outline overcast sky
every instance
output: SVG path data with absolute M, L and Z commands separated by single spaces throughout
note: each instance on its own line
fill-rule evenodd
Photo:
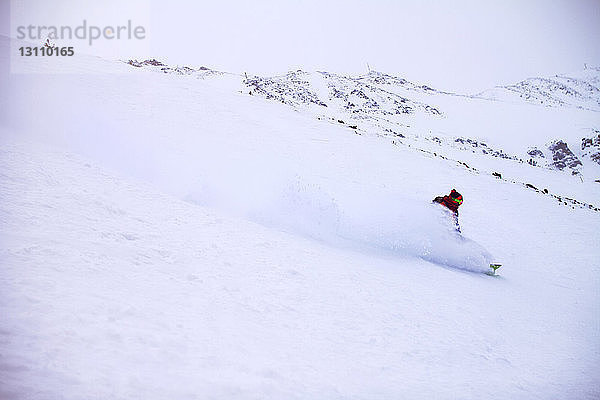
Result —
M 299 68 L 355 73 L 365 72 L 368 64 L 374 69 L 402 76 L 443 89 L 473 91 L 530 77 L 580 70 L 584 63 L 600 66 L 600 0 L 466 0 L 462 1 L 420 0 L 322 1 L 306 0 L 201 1 L 168 0 L 129 1 L 11 0 L 10 36 L 15 36 L 17 24 L 79 24 L 84 19 L 99 26 L 125 24 L 129 18 L 137 25 L 144 25 L 148 36 L 142 41 L 106 41 L 90 46 L 83 42 L 75 45 L 82 51 L 107 56 L 153 57 L 179 64 L 204 65 L 226 71 L 271 74 Z M 7 27 L 3 26 L 2 34 L 7 34 Z

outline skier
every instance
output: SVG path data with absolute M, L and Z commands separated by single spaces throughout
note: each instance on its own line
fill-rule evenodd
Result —
M 454 221 L 455 222 L 457 231 L 460 232 L 460 227 L 458 221 L 458 207 L 463 203 L 463 198 L 461 194 L 454 189 L 452 189 L 449 195 L 443 196 L 439 196 L 432 200 L 434 203 L 438 203 L 444 206 L 449 209 L 453 213 Z

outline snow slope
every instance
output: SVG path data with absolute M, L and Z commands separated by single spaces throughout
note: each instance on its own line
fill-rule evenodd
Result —
M 566 81 L 562 83 L 546 78 L 531 79 L 512 86 L 496 88 L 478 95 L 462 95 L 436 90 L 426 85 L 412 83 L 405 79 L 374 71 L 358 76 L 345 76 L 327 72 L 308 73 L 300 70 L 274 77 L 250 77 L 243 80 L 250 94 L 257 95 L 301 109 L 308 109 L 319 118 L 343 124 L 364 134 L 374 134 L 391 137 L 424 149 L 434 148 L 435 152 L 450 156 L 449 150 L 459 150 L 477 153 L 485 158 L 496 157 L 522 162 L 530 160 L 529 152 L 532 147 L 548 148 L 555 142 L 564 141 L 580 165 L 585 164 L 583 168 L 566 168 L 566 172 L 573 172 L 594 180 L 600 177 L 599 163 L 585 158 L 583 139 L 595 139 L 600 128 L 600 84 L 600 69 L 590 69 L 577 74 L 554 77 Z M 558 169 L 551 156 L 549 160 L 539 160 L 531 166 Z M 467 137 L 481 146 L 464 145 Z M 579 105 L 581 101 L 592 104 L 589 108 Z M 435 146 L 443 141 L 443 147 Z
M 440 157 L 369 134 L 357 135 L 345 125 L 315 119 L 313 114 L 246 94 L 241 77 L 217 74 L 197 79 L 194 75 L 163 74 L 83 56 L 69 66 L 70 74 L 44 74 L 43 59 L 29 67 L 39 73 L 4 75 L 0 159 L 0 313 L 0 397 L 8 399 L 316 398 L 505 399 L 597 398 L 600 393 L 596 371 L 599 365 L 599 297 L 600 213 L 585 208 L 565 206 L 552 197 Z M 480 157 L 478 167 L 539 179 L 557 193 L 574 193 L 582 201 L 598 203 L 598 189 L 560 173 L 492 157 Z M 429 200 L 455 186 L 466 197 L 460 215 L 463 234 L 478 246 L 467 250 L 448 232 L 448 221 Z M 439 255 L 463 261 L 483 248 L 504 265 L 498 278 L 467 271 Z M 458 150 L 439 146 L 450 154 Z

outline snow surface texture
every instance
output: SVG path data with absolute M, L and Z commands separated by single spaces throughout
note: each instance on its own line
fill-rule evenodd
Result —
M 424 112 L 420 127 L 404 131 L 416 139 L 393 145 L 387 136 L 371 135 L 365 126 L 359 136 L 346 124 L 316 119 L 314 112 L 248 95 L 243 78 L 228 74 L 159 74 L 122 63 L 81 56 L 70 60 L 38 60 L 28 67 L 36 74 L 3 75 L 0 163 L 0 315 L 0 399 L 202 399 L 206 398 L 449 399 L 596 399 L 600 394 L 597 370 L 600 364 L 599 331 L 600 214 L 490 174 L 490 170 L 587 203 L 599 204 L 599 184 L 561 172 L 460 149 L 445 142 L 419 141 L 420 130 L 430 122 L 433 135 L 482 140 L 472 120 L 455 132 L 449 128 L 476 103 L 491 119 L 515 109 L 514 134 L 485 138 L 487 145 L 504 150 L 534 145 L 519 132 L 519 117 L 544 114 L 542 106 L 451 96 L 453 107 L 440 107 L 445 117 Z M 465 239 L 458 238 L 444 212 L 430 200 L 454 187 L 466 197 L 459 216 Z M 598 121 L 595 111 L 555 108 L 554 120 L 584 116 L 574 121 Z M 498 278 L 472 272 L 490 257 L 503 264 Z M 67 63 L 70 74 L 44 75 L 44 62 Z M 446 159 L 416 148 L 417 143 L 443 152 Z M 446 136 L 434 131 L 440 122 L 451 120 Z M 535 126 L 535 118 L 527 118 L 522 125 Z M 476 171 L 454 161 L 476 165 Z M 3 55 L 9 42 L 1 39 Z

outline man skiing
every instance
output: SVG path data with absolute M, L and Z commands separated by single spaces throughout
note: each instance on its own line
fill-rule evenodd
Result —
M 458 207 L 463 203 L 463 198 L 461 194 L 454 189 L 452 189 L 449 195 L 443 196 L 439 196 L 432 200 L 435 203 L 439 203 L 447 208 L 452 211 L 457 230 L 460 232 L 460 227 L 458 221 Z

